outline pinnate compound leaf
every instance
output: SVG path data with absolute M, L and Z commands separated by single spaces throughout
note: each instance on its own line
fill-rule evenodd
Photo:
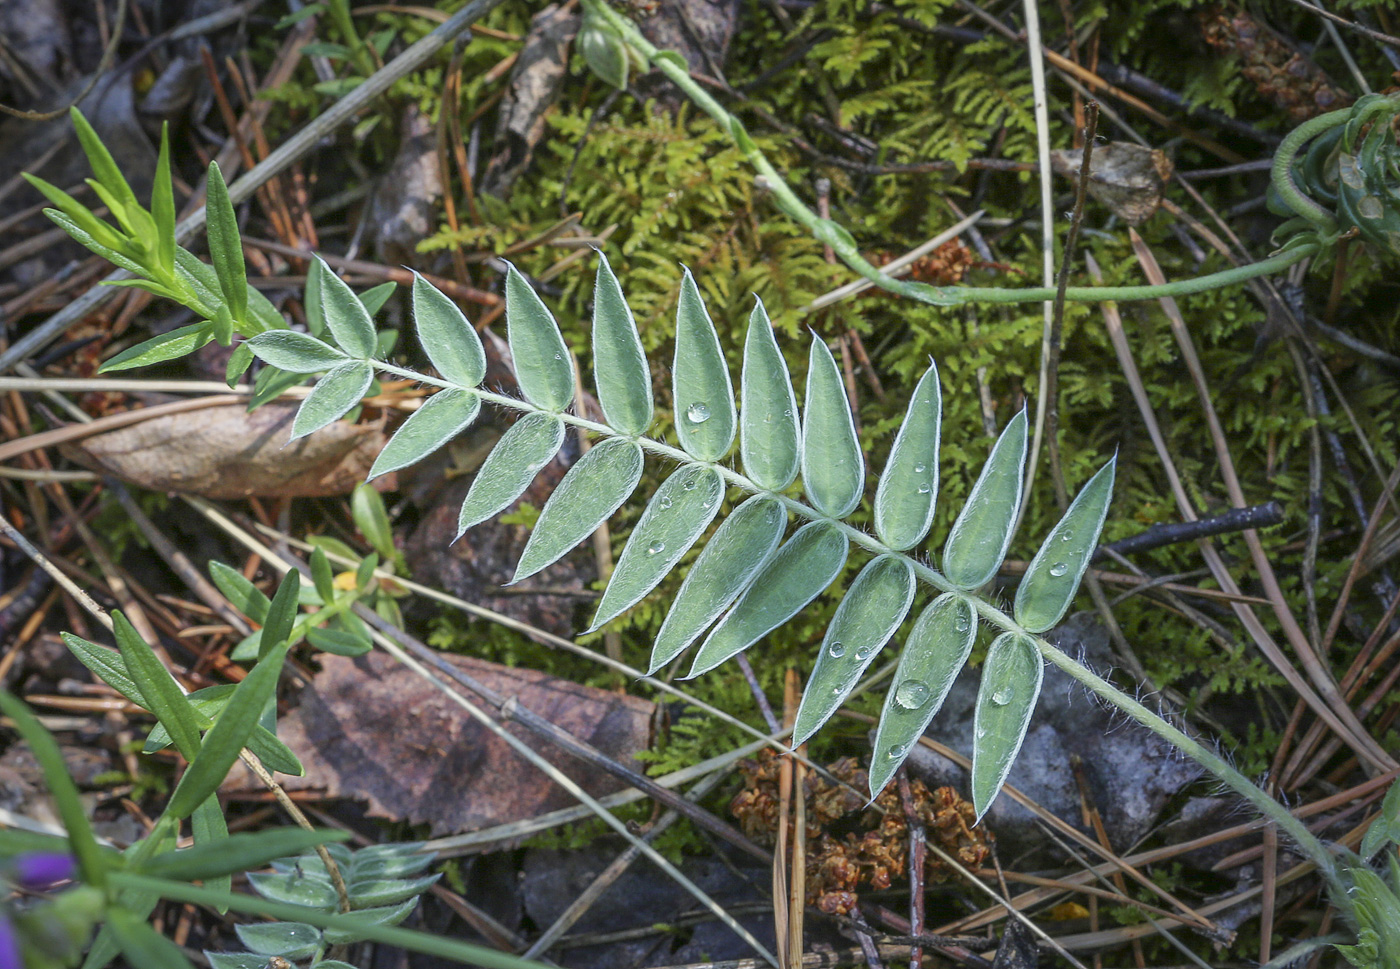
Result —
M 639 601 L 659 583 L 705 530 L 718 512 L 724 492 L 723 481 L 715 469 L 691 464 L 682 466 L 659 487 L 630 536 L 601 600 L 589 631 L 595 630 Z
M 1036 634 L 1050 629 L 1062 618 L 1072 602 L 1084 573 L 1095 551 L 1112 494 L 1116 462 L 1116 456 L 1085 484 L 1031 562 L 1017 590 L 1014 608 L 1015 619 L 1028 631 Z
M 454 388 L 441 391 L 427 399 L 423 404 L 396 432 L 377 458 L 368 475 L 370 480 L 382 474 L 414 464 L 456 437 L 475 420 L 480 410 L 480 400 L 477 394 L 467 390 Z
M 911 548 L 924 539 L 933 521 L 939 480 L 939 450 L 941 419 L 941 389 L 936 366 L 930 366 L 915 388 L 903 422 L 897 434 L 887 463 L 878 485 L 874 505 L 874 518 L 877 535 L 886 546 L 898 552 Z
M 374 373 L 373 367 L 366 362 L 352 361 L 337 366 L 320 379 L 299 408 L 293 423 L 291 439 L 296 440 L 336 421 L 358 404 L 370 387 Z
M 780 502 L 768 496 L 760 495 L 750 498 L 729 514 L 706 545 L 686 576 L 654 643 L 649 672 L 654 673 L 681 653 L 729 606 L 776 550 L 786 527 L 787 515 Z
M 902 556 L 887 554 L 875 558 L 863 568 L 844 596 L 825 634 L 817 661 L 810 676 L 794 723 L 793 746 L 798 746 L 819 729 L 836 711 L 854 688 L 862 675 L 902 622 L 913 600 L 915 581 L 911 564 Z
M 503 511 L 519 498 L 544 466 L 557 454 L 564 441 L 565 426 L 558 418 L 542 413 L 530 413 L 521 417 L 507 430 L 478 471 L 460 511 L 457 537 L 473 526 Z
M 263 332 L 249 339 L 246 344 L 258 358 L 278 369 L 295 374 L 311 374 L 330 370 L 347 362 L 347 357 L 339 350 L 308 334 L 290 330 L 279 329 Z
M 796 399 L 787 365 L 774 337 L 772 325 L 761 301 L 757 301 L 750 317 L 745 344 L 741 381 L 740 448 L 745 474 L 762 488 L 780 492 L 793 482 L 798 472 L 801 449 L 801 442 Z
M 627 436 L 645 433 L 652 421 L 653 407 L 650 372 L 634 319 L 620 286 L 605 257 L 600 251 L 594 294 L 592 345 L 598 399 L 609 425 Z
M 638 485 L 643 468 L 643 451 L 635 442 L 619 438 L 609 438 L 595 445 L 568 471 L 545 505 L 521 556 L 512 583 L 523 580 L 556 561 L 590 535 L 617 510 Z
M 412 293 L 413 313 L 419 341 L 431 362 L 445 380 L 466 387 L 476 387 L 484 377 L 486 369 L 484 349 L 476 331 L 458 306 L 446 295 L 415 272 Z
M 682 447 L 699 461 L 718 461 L 731 449 L 735 435 L 736 419 L 731 378 L 715 328 L 705 308 L 693 277 L 687 268 L 683 276 L 678 303 L 673 374 L 676 431 Z
M 1023 409 L 1009 423 L 995 444 L 987 461 L 948 537 L 944 551 L 943 567 L 945 576 L 958 588 L 972 590 L 986 584 L 1001 564 L 1010 543 L 1022 496 L 1024 466 L 1027 447 L 1027 419 Z
M 971 784 L 974 805 L 978 819 L 984 815 L 1004 783 L 1024 739 L 1043 681 L 1043 663 L 1034 643 L 1024 634 L 1007 631 L 994 640 L 984 663 L 975 713 Z
M 846 562 L 849 541 L 841 530 L 826 522 L 811 522 L 800 529 L 761 568 L 731 610 L 711 632 L 698 652 L 688 678 L 707 671 L 748 648 L 769 632 L 787 622 L 835 580 Z
M 518 383 L 526 399 L 542 409 L 556 413 L 562 412 L 573 399 L 575 384 L 572 361 L 554 317 L 525 279 L 513 266 L 509 266 L 506 283 L 506 312 L 508 339 Z
M 349 356 L 363 360 L 372 359 L 378 344 L 375 329 L 370 313 L 351 289 L 318 255 L 315 260 L 318 264 L 320 316 L 341 349 Z
M 864 489 L 864 461 L 842 379 L 832 354 L 824 342 L 814 336 L 810 352 L 804 415 L 802 467 L 803 487 L 813 506 L 824 515 L 841 520 L 859 505 Z
M 971 651 L 977 632 L 976 616 L 969 601 L 955 593 L 936 598 L 919 616 L 905 644 L 891 687 L 886 696 L 873 747 L 869 784 L 872 799 L 878 795 L 903 763 L 941 706 Z

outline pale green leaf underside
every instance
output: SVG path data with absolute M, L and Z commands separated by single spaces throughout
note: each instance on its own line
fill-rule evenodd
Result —
M 339 346 L 350 356 L 365 360 L 373 358 L 377 345 L 375 329 L 369 313 L 347 284 L 317 256 L 317 261 L 320 265 L 320 310 L 325 323 Z
M 868 780 L 871 797 L 876 797 L 898 770 L 940 708 L 971 651 L 977 632 L 976 617 L 970 603 L 960 595 L 945 594 L 923 609 L 906 642 L 891 687 L 886 696 L 874 743 Z
M 620 438 L 610 438 L 595 445 L 570 469 L 546 503 L 521 556 L 512 583 L 521 581 L 556 561 L 590 535 L 613 514 L 630 495 L 639 482 L 643 468 L 643 451 L 635 442 Z
M 373 379 L 374 369 L 368 362 L 351 361 L 337 366 L 320 379 L 298 409 L 293 425 L 291 438 L 294 440 L 320 429 L 342 417 L 362 399 Z
M 874 505 L 874 519 L 877 535 L 886 546 L 897 551 L 912 548 L 925 538 L 933 522 L 939 479 L 939 449 L 941 422 L 941 388 L 936 367 L 931 365 L 916 387 L 907 409 L 905 420 L 897 434 L 886 466 L 878 485 Z
M 686 464 L 673 473 L 658 489 L 629 538 L 601 600 L 589 632 L 595 630 L 639 601 L 665 577 L 710 524 L 719 509 L 724 491 L 722 478 L 713 468 Z
M 654 643 L 649 670 L 650 675 L 680 654 L 730 605 L 777 548 L 787 524 L 787 515 L 780 502 L 768 496 L 760 495 L 750 498 L 729 514 L 705 546 L 685 578 Z
M 1085 484 L 1031 562 L 1017 590 L 1014 610 L 1017 621 L 1031 633 L 1040 633 L 1053 627 L 1068 610 L 1096 548 L 1112 494 L 1117 458 L 1108 463 Z
M 745 474 L 762 488 L 780 492 L 793 482 L 799 470 L 801 443 L 797 403 L 786 362 L 777 344 L 769 318 L 761 302 L 756 302 L 750 317 L 745 346 L 741 380 L 740 449 Z
M 831 717 L 854 688 L 864 672 L 900 625 L 913 600 L 915 583 L 912 567 L 906 558 L 889 554 L 879 556 L 866 565 L 852 583 L 828 627 L 795 719 L 792 745 L 797 747 L 813 734 Z
M 744 650 L 795 615 L 833 582 L 844 566 L 848 550 L 848 540 L 843 532 L 826 522 L 811 522 L 797 531 L 759 571 L 732 609 L 711 632 L 698 652 L 688 678 L 704 673 Z
M 413 314 L 419 341 L 433 365 L 445 380 L 466 387 L 476 387 L 484 377 L 486 369 L 484 349 L 476 332 L 459 307 L 447 296 L 415 272 L 412 293 Z
M 943 565 L 944 574 L 955 587 L 970 590 L 984 586 L 1002 563 L 1011 539 L 1022 496 L 1023 474 L 1027 445 L 1027 419 L 1023 409 L 1008 424 L 1000 436 L 952 529 L 945 545 Z
M 984 662 L 975 713 L 971 784 L 974 806 L 979 819 L 984 815 L 1004 783 L 1024 739 L 1043 682 L 1043 664 L 1035 644 L 1023 634 L 1007 631 L 995 639 Z
M 396 432 L 378 456 L 368 476 L 371 480 L 379 475 L 411 465 L 432 453 L 458 435 L 476 419 L 480 409 L 480 398 L 470 391 L 455 388 L 441 391 L 428 398 Z
M 338 350 L 308 334 L 279 328 L 258 334 L 248 340 L 246 345 L 250 347 L 257 357 L 273 367 L 296 374 L 306 374 L 327 371 L 348 361 L 346 356 Z
M 575 383 L 571 357 L 552 314 L 520 273 L 510 266 L 506 282 L 506 312 L 508 339 L 518 383 L 526 399 L 544 410 L 556 413 L 563 412 L 574 397 Z
M 458 537 L 468 529 L 506 509 L 521 496 L 544 466 L 552 460 L 562 446 L 565 435 L 565 424 L 557 418 L 543 413 L 528 413 L 517 420 L 505 433 L 477 472 L 459 515 Z
M 864 491 L 864 459 L 857 437 L 844 385 L 833 356 L 823 341 L 814 338 L 810 352 L 804 416 L 802 469 L 803 487 L 813 506 L 823 514 L 835 519 L 845 518 L 859 503 Z
M 681 446 L 699 461 L 717 461 L 730 451 L 735 436 L 736 420 L 731 377 L 715 329 L 704 306 L 693 278 L 687 269 L 682 281 L 678 305 L 673 373 L 675 425 Z
M 634 319 L 620 286 L 605 257 L 600 251 L 594 295 L 593 344 L 595 379 L 599 402 L 609 425 L 627 435 L 642 435 L 652 423 L 653 407 L 650 372 Z

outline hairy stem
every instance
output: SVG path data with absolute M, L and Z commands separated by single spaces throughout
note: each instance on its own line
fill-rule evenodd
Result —
M 1271 169 L 1272 184 L 1290 209 L 1325 233 L 1332 234 L 1338 229 L 1334 217 L 1318 203 L 1299 189 L 1293 179 L 1292 166 L 1299 150 L 1311 139 L 1345 122 L 1352 112 L 1351 107 L 1324 114 L 1305 122 L 1287 135 L 1276 150 Z

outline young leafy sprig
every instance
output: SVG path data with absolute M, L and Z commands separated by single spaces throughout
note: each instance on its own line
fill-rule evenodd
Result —
M 600 423 L 567 412 L 576 395 L 572 361 L 554 318 L 526 280 L 512 268 L 505 284 L 508 339 L 523 400 L 482 390 L 486 355 L 475 330 L 451 300 L 419 277 L 412 288 L 413 312 L 420 342 L 440 376 L 432 377 L 379 360 L 372 316 L 347 285 L 322 265 L 316 268 L 318 309 L 337 345 L 291 330 L 268 331 L 249 340 L 253 354 L 285 372 L 322 375 L 296 415 L 292 437 L 308 434 L 348 413 L 380 370 L 440 387 L 396 432 L 371 469 L 371 477 L 415 464 L 476 420 L 482 400 L 523 413 L 484 462 L 461 508 L 461 532 L 511 506 L 562 446 L 567 425 L 581 426 L 602 437 L 569 471 L 544 506 L 512 579 L 518 582 L 555 562 L 612 516 L 638 486 L 647 452 L 680 465 L 654 493 L 619 558 L 590 627 L 595 630 L 640 601 L 670 572 L 715 519 L 728 486 L 752 494 L 716 530 L 682 584 L 653 647 L 653 672 L 702 639 L 690 675 L 698 675 L 737 655 L 795 616 L 838 577 L 855 543 L 874 554 L 849 587 L 826 633 L 796 718 L 793 743 L 803 743 L 833 715 L 912 608 L 919 579 L 941 592 L 913 625 L 880 720 L 870 778 L 873 795 L 889 781 L 938 709 L 971 650 L 981 617 L 1002 631 L 988 653 L 976 715 L 972 795 L 980 814 L 989 806 L 1016 757 L 1041 685 L 1042 663 L 1035 635 L 1053 626 L 1067 611 L 1097 542 L 1112 489 L 1113 461 L 1090 480 L 1032 562 L 1017 593 L 1013 619 L 976 596 L 1004 560 L 1022 499 L 1028 428 L 1024 412 L 1013 418 L 996 444 L 943 548 L 941 573 L 906 554 L 924 541 L 934 518 L 942 394 L 934 366 L 919 381 L 875 494 L 873 537 L 845 521 L 865 496 L 866 468 L 837 365 L 825 343 L 813 339 L 804 405 L 801 409 L 767 315 L 757 304 L 748 324 L 738 408 L 719 338 L 689 272 L 682 278 L 672 372 L 678 447 L 645 436 L 653 419 L 652 380 L 633 317 L 607 260 L 600 255 L 594 299 L 593 348 Z M 743 472 L 725 465 L 737 437 Z M 785 542 L 789 512 L 804 522 Z M 802 500 L 789 495 L 800 473 Z

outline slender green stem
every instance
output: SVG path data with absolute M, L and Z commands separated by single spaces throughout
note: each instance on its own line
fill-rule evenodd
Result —
M 1353 109 L 1346 108 L 1321 115 L 1306 122 L 1291 131 L 1280 144 L 1274 155 L 1271 171 L 1272 184 L 1289 208 L 1327 234 L 1335 234 L 1338 227 L 1332 214 L 1298 188 L 1293 179 L 1292 167 L 1298 152 L 1307 141 L 1345 122 Z

